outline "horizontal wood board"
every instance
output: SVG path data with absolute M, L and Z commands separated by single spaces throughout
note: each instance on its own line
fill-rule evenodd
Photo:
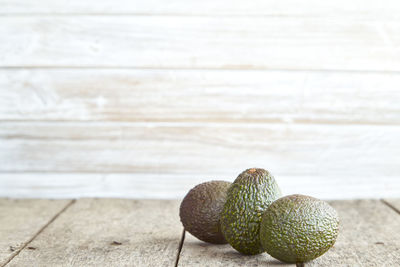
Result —
M 359 197 L 397 197 L 399 190 L 396 173 L 399 173 L 398 137 L 400 133 L 398 126 L 350 125 L 253 124 L 218 124 L 130 123 L 30 123 L 2 123 L 0 130 L 0 141 L 1 181 L 4 195 L 23 196 L 33 190 L 56 196 L 65 196 L 78 195 L 93 196 L 97 193 L 102 196 L 121 196 L 156 197 L 179 197 L 198 182 L 214 179 L 224 179 L 232 181 L 243 170 L 250 167 L 263 167 L 270 170 L 282 184 L 282 188 L 288 192 L 312 193 L 322 198 Z M 156 184 L 155 190 L 151 185 Z M 14 189 L 8 192 L 9 187 Z
M 25 69 L 21 70 L 0 70 L 0 121 L 86 121 L 177 122 L 250 122 L 267 123 L 276 122 L 350 124 L 400 124 L 400 92 L 397 87 L 400 83 L 400 74 L 390 73 L 367 73 L 296 71 L 277 71 L 167 70 L 97 69 Z
M 214 1 L 210 0 L 198 1 L 172 0 L 167 2 L 160 0 L 149 0 L 145 1 L 135 0 L 88 0 L 84 1 L 74 0 L 43 0 L 34 2 L 27 0 L 0 0 L 1 7 L 0 14 L 7 15 L 12 15 L 21 14 L 25 15 L 44 14 L 63 14 L 67 15 L 84 14 L 114 14 L 118 15 L 129 14 L 151 15 L 158 14 L 166 15 L 201 16 L 219 16 L 223 15 L 230 16 L 300 16 L 366 18 L 371 20 L 376 19 L 399 19 L 400 8 L 396 0 L 383 0 L 378 2 L 371 0 L 355 0 L 351 1 L 339 0 L 326 3 L 316 0 L 308 0 L 301 3 L 295 0 L 255 0 L 250 2 L 246 2 L 238 0 L 224 1 Z
M 400 128 L 396 126 L 350 125 L 343 126 L 333 125 L 269 124 L 214 124 L 134 123 L 61 123 L 2 123 L 0 130 L 0 159 L 3 163 L 0 167 L 1 172 L 113 172 L 172 173 L 192 173 L 197 170 L 203 173 L 219 173 L 252 166 L 263 166 L 282 175 L 342 175 L 383 177 L 398 173 L 399 169 L 397 152 L 400 146 L 398 139 Z
M 183 198 L 189 190 L 199 183 L 210 180 L 220 180 L 233 181 L 241 170 L 236 169 L 222 173 L 202 173 L 198 170 L 187 174 L 149 174 L 127 173 L 112 173 L 108 174 L 100 173 L 6 173 L 0 174 L 0 195 L 17 198 L 36 197 L 61 198 L 82 197 L 109 197 L 132 198 L 159 198 L 164 199 Z M 399 197 L 400 188 L 397 176 L 377 177 L 351 176 L 285 176 L 274 174 L 284 194 L 291 194 L 300 193 L 324 199 L 348 199 L 368 197 L 372 198 L 391 197 Z
M 127 67 L 140 68 L 239 69 L 353 70 L 368 71 L 400 71 L 400 54 L 397 47 L 400 43 L 400 21 L 395 20 L 389 23 L 358 20 L 343 20 L 332 18 L 292 17 L 241 17 L 237 18 L 223 17 L 135 16 L 83 16 L 75 17 L 38 15 L 25 17 L 11 16 L 0 16 L 0 67 Z

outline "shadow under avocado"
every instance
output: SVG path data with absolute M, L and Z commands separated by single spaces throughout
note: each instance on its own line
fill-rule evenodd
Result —
M 265 253 L 260 254 L 256 255 L 246 255 L 242 254 L 235 250 L 228 244 L 213 244 L 200 241 L 191 241 L 184 244 L 189 248 L 191 248 L 196 251 L 200 251 L 202 257 L 207 258 L 214 259 L 220 257 L 222 262 L 228 259 L 234 262 L 238 262 L 239 261 L 245 263 L 250 260 L 254 260 L 261 264 L 276 266 L 294 266 L 275 259 L 269 256 Z

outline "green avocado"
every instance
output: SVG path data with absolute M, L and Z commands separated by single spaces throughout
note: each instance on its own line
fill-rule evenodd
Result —
M 314 259 L 322 255 L 334 245 L 338 234 L 339 220 L 336 210 L 327 203 L 323 201 L 308 196 L 300 195 L 291 195 L 279 199 L 270 205 L 263 215 L 261 224 L 260 235 L 262 245 L 266 252 L 275 258 L 283 262 L 300 264 Z
M 229 188 L 227 198 L 221 217 L 221 227 L 223 235 L 231 246 L 242 254 L 253 255 L 264 252 L 261 246 L 259 232 L 261 217 L 266 208 L 275 200 L 281 196 L 281 192 L 273 176 L 266 170 L 262 169 L 252 168 L 241 173 Z
M 210 181 L 198 185 L 189 191 L 183 200 L 180 206 L 180 218 L 185 230 L 187 231 L 197 238 L 205 242 L 217 244 L 226 244 L 227 242 L 221 232 L 220 225 L 220 217 L 226 198 L 228 189 L 231 184 L 230 182 L 222 181 Z

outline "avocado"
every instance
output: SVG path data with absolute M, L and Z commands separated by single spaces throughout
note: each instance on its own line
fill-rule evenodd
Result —
M 273 176 L 266 170 L 258 168 L 253 168 L 244 171 L 239 175 L 229 188 L 227 198 L 221 217 L 221 227 L 223 235 L 231 246 L 242 254 L 253 255 L 263 252 L 260 241 L 259 229 L 262 214 L 272 202 L 281 196 L 281 192 Z
M 180 209 L 180 218 L 185 230 L 187 231 L 197 238 L 205 242 L 217 244 L 226 244 L 227 242 L 221 232 L 220 227 L 220 215 L 225 202 L 228 189 L 231 184 L 230 182 L 222 181 L 210 181 L 198 185 L 191 189 L 181 202 Z
M 325 202 L 309 196 L 301 195 L 296 195 L 284 196 L 271 204 L 268 209 L 264 212 L 261 223 L 260 236 L 262 245 L 266 252 L 275 258 L 283 262 L 300 264 L 314 259 L 320 256 L 330 249 L 334 244 L 338 235 L 339 219 L 338 215 L 335 209 Z

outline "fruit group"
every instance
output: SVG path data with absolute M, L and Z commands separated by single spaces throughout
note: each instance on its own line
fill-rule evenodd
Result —
M 232 247 L 241 253 L 251 255 L 258 254 L 263 252 L 260 241 L 259 231 L 261 218 L 263 213 L 272 202 L 281 196 L 281 192 L 273 176 L 267 170 L 252 168 L 241 173 L 229 188 L 227 198 L 221 217 L 221 227 L 223 235 Z
M 220 229 L 220 216 L 225 202 L 228 189 L 231 184 L 230 182 L 222 181 L 210 181 L 198 185 L 191 189 L 182 201 L 180 208 L 180 215 L 181 221 L 186 231 L 187 231 L 199 239 L 206 242 L 218 244 L 223 244 L 227 243 Z
M 325 202 L 308 196 L 300 195 L 291 195 L 279 199 L 270 205 L 263 215 L 261 224 L 260 235 L 262 245 L 266 252 L 275 258 L 284 262 L 293 263 L 302 263 L 316 258 L 322 255 L 334 245 L 338 234 L 339 220 L 338 215 L 334 208 Z

